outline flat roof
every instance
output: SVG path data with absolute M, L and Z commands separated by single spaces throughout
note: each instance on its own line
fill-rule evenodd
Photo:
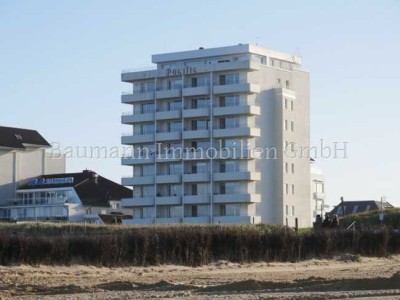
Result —
M 301 60 L 299 56 L 266 48 L 255 45 L 249 44 L 239 44 L 237 45 L 220 47 L 212 48 L 200 48 L 196 50 L 183 51 L 167 53 L 158 54 L 152 55 L 152 62 L 155 63 L 171 62 L 176 61 L 219 56 L 228 55 L 240 54 L 245 53 L 252 53 L 256 54 L 263 55 L 275 58 L 300 64 Z

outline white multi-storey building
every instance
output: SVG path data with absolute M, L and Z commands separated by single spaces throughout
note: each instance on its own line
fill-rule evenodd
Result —
M 321 170 L 315 166 L 315 162 L 312 158 L 310 166 L 311 194 L 311 210 L 312 219 L 315 221 L 316 216 L 319 215 L 324 218 L 326 212 L 329 212 L 329 206 L 325 202 L 325 179 L 323 174 Z
M 154 55 L 151 61 L 157 65 L 153 70 L 122 72 L 122 81 L 131 84 L 131 91 L 122 95 L 122 103 L 130 105 L 130 111 L 122 116 L 122 123 L 130 126 L 130 132 L 122 137 L 122 144 L 132 146 L 131 156 L 122 159 L 122 164 L 131 167 L 132 173 L 121 181 L 124 185 L 133 187 L 133 198 L 122 199 L 122 205 L 133 209 L 133 224 L 168 223 L 271 223 L 295 226 L 296 218 L 300 227 L 311 226 L 310 179 L 309 156 L 300 154 L 309 148 L 309 74 L 300 69 L 300 57 L 252 45 L 240 45 Z

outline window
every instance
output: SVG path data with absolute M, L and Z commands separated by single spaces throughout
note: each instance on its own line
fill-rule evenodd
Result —
M 286 80 L 285 84 L 286 82 L 286 88 L 289 89 L 290 88 L 290 84 L 289 80 Z
M 293 183 L 291 186 L 291 192 L 293 196 L 295 193 L 295 186 Z
M 191 78 L 191 87 L 197 87 L 198 81 L 197 82 L 197 77 L 193 77 L 195 78 Z
M 353 208 L 352 214 L 353 212 L 353 214 L 357 213 L 358 207 L 358 205 L 355 205 Z
M 293 162 L 291 165 L 291 173 L 295 174 L 293 173 L 295 173 L 295 166 Z
M 169 174 L 182 174 L 182 164 L 180 163 L 176 164 L 169 164 Z
M 289 192 L 289 185 L 288 184 L 284 184 L 284 194 L 286 194 L 286 196 Z
M 141 113 L 153 113 L 155 111 L 155 107 L 154 103 L 150 103 L 146 104 L 142 104 L 141 111 Z
M 219 124 L 220 125 L 219 127 L 220 129 L 231 128 L 238 128 L 239 126 L 239 118 L 237 117 L 227 117 L 225 118 L 221 118 Z
M 295 216 L 295 206 L 292 206 L 292 216 Z
M 285 98 L 284 101 L 284 109 L 288 109 L 288 99 Z
M 179 121 L 174 121 L 176 122 L 172 122 L 168 123 L 169 128 L 169 132 L 180 132 L 182 129 L 182 123 Z
M 285 120 L 284 123 L 284 130 L 288 130 L 288 120 Z
M 154 123 L 146 123 L 142 125 L 142 132 L 140 133 L 145 134 L 151 134 L 155 132 L 155 127 Z
M 291 121 L 291 125 L 290 128 L 291 126 L 291 131 L 294 132 L 294 123 L 295 122 Z
M 291 111 L 295 110 L 294 109 L 294 102 L 292 99 L 291 104 Z
M 337 210 L 337 215 L 342 215 L 343 211 L 343 207 L 340 205 Z
M 204 108 L 209 106 L 209 99 L 203 98 L 200 98 L 196 99 L 192 99 L 191 102 L 191 108 L 194 109 L 200 108 Z
M 167 85 L 168 90 L 175 89 L 181 89 L 183 85 L 182 83 L 182 79 L 175 79 L 173 80 L 169 80 L 168 83 L 168 87 Z
M 192 120 L 191 124 L 192 130 L 204 130 L 208 129 L 208 120 Z
M 287 204 L 285 207 L 285 213 L 287 217 L 289 214 L 289 207 Z
M 240 170 L 240 166 L 239 161 L 235 160 L 236 161 L 225 161 L 221 163 L 220 168 L 221 172 L 236 172 Z
M 181 110 L 182 108 L 182 101 L 180 100 L 174 100 L 176 101 L 172 101 L 168 102 L 168 110 L 170 111 Z
M 219 215 L 221 216 L 225 216 L 226 214 L 226 206 L 225 204 L 221 204 L 220 206 Z
M 285 162 L 285 173 L 288 173 L 288 164 L 289 163 Z
M 197 184 L 192 184 L 191 189 L 191 195 L 197 195 L 198 190 L 197 189 Z
M 230 96 L 220 97 L 220 107 L 234 106 L 238 106 L 239 104 L 239 95 L 228 95 Z
M 194 205 L 192 206 L 191 207 L 191 215 L 192 217 L 196 217 L 198 216 L 198 212 L 197 207 L 198 206 Z
M 235 73 L 236 74 L 227 74 L 226 77 L 226 83 L 227 85 L 231 84 L 235 84 L 239 83 L 239 74 Z

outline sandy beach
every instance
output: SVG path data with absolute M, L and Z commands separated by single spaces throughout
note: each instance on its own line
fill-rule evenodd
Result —
M 400 299 L 400 255 L 384 258 L 357 257 L 348 255 L 329 260 L 311 260 L 295 263 L 265 263 L 239 264 L 222 261 L 210 265 L 195 268 L 172 265 L 141 267 L 110 268 L 76 265 L 63 267 L 55 266 L 0 266 L 0 299 L 107 299 L 146 299 L 150 298 L 187 299 L 328 299 L 354 298 L 359 299 Z

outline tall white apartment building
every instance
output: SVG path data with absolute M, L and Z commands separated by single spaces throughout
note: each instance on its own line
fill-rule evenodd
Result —
M 152 55 L 152 61 L 157 67 L 152 70 L 122 72 L 122 81 L 131 84 L 130 92 L 122 94 L 122 103 L 129 105 L 130 111 L 122 116 L 122 123 L 130 126 L 130 132 L 122 136 L 122 144 L 132 146 L 131 156 L 122 159 L 122 164 L 130 167 L 131 175 L 122 179 L 122 184 L 133 187 L 133 198 L 122 200 L 122 206 L 132 208 L 134 218 L 128 222 L 136 224 L 169 223 L 270 223 L 295 226 L 296 218 L 300 227 L 311 226 L 310 179 L 310 165 L 308 155 L 299 155 L 309 148 L 309 74 L 300 69 L 300 57 L 248 44 L 240 44 L 234 46 Z

